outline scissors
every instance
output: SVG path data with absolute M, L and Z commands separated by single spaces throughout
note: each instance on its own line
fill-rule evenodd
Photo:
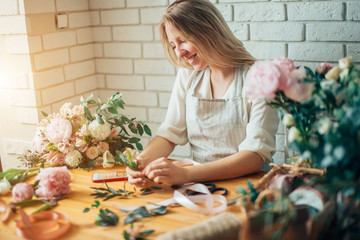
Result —
M 201 183 L 208 187 L 207 188 L 211 192 L 209 193 L 222 192 L 221 195 L 226 196 L 228 192 L 228 190 L 226 188 L 222 187 L 215 187 L 217 186 L 213 183 L 207 182 L 203 183 Z M 195 191 L 189 191 L 191 192 L 187 192 L 186 195 L 189 196 L 200 194 L 202 193 Z

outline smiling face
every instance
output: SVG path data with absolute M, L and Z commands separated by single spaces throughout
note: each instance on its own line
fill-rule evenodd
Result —
M 191 65 L 194 69 L 198 71 L 202 70 L 208 66 L 208 63 L 201 56 L 194 45 L 189 41 L 182 39 L 177 32 L 172 30 L 171 26 L 168 23 L 165 27 L 165 31 L 167 36 L 167 38 L 175 53 L 178 58 L 184 60 Z

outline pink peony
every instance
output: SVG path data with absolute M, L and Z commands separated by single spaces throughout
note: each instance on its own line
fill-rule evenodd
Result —
M 261 97 L 264 97 L 269 99 L 274 97 L 275 93 L 279 88 L 281 73 L 280 68 L 275 64 L 270 61 L 256 61 L 249 70 L 246 78 L 247 86 L 246 91 L 249 98 L 254 99 Z
M 305 78 L 306 78 L 306 73 L 304 68 L 300 68 L 295 70 L 291 72 L 290 77 L 291 81 L 287 89 L 284 90 L 285 95 L 289 98 L 298 102 L 303 102 L 309 100 L 314 89 L 314 85 L 311 83 L 305 83 L 301 81 Z
M 22 183 L 18 183 L 13 187 L 12 192 L 12 197 L 14 201 L 20 201 L 32 199 L 32 198 L 34 194 L 34 190 L 32 186 L 27 183 L 23 182 Z
M 288 86 L 290 79 L 290 75 L 293 70 L 297 69 L 294 64 L 294 60 L 292 59 L 281 57 L 277 57 L 279 58 L 275 58 L 272 62 L 280 67 L 280 68 L 282 72 L 282 77 L 281 75 L 280 80 L 279 89 L 281 90 L 285 90 Z
M 45 157 L 46 161 L 52 165 L 63 165 L 65 162 L 65 154 L 60 152 L 58 152 L 50 151 L 50 152 L 43 155 Z
M 56 167 L 42 168 L 40 169 L 40 173 L 36 176 L 36 180 L 39 180 L 39 187 L 36 191 L 36 195 L 39 196 L 46 197 L 50 197 L 67 194 L 71 192 L 70 183 L 71 178 L 70 174 L 68 170 L 65 166 L 61 167 Z
M 59 143 L 66 139 L 70 138 L 72 134 L 72 126 L 70 121 L 66 119 L 60 118 L 54 118 L 47 126 L 45 132 L 45 134 L 49 141 L 53 143 Z

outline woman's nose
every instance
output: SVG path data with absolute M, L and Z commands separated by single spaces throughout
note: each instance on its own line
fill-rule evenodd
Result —
M 186 51 L 186 50 L 179 46 L 177 46 L 175 50 L 175 52 L 178 58 L 182 58 L 183 55 L 184 57 L 184 55 Z

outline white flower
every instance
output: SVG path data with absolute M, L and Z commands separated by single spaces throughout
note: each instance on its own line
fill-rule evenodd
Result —
M 291 142 L 298 140 L 298 139 L 300 136 L 300 131 L 294 126 L 290 128 L 288 134 L 288 141 Z
M 104 124 L 99 124 L 96 119 L 89 124 L 89 130 L 93 137 L 94 137 L 102 141 L 103 140 L 104 140 L 110 135 L 111 131 L 110 127 L 111 127 L 110 123 L 109 123 L 106 121 L 104 121 Z
M 342 69 L 348 69 L 352 67 L 353 63 L 353 57 L 349 56 L 350 57 L 346 57 L 339 60 L 339 67 Z
M 288 127 L 295 125 L 294 124 L 294 120 L 292 115 L 287 113 L 285 113 L 283 117 L 283 122 L 287 128 Z
M 83 157 L 79 151 L 75 150 L 74 150 L 70 152 L 66 155 L 65 161 L 67 165 L 73 168 L 79 166 L 83 158 Z
M 5 195 L 10 191 L 11 187 L 11 185 L 8 180 L 4 177 L 3 181 L 1 182 L 0 183 L 0 195 Z
M 109 150 L 108 150 L 104 152 L 103 157 L 103 167 L 106 168 L 110 168 L 114 166 L 115 162 L 113 155 L 111 154 Z
M 71 103 L 65 103 L 65 105 L 64 103 L 60 109 L 60 114 L 65 118 L 71 116 L 72 110 L 71 111 L 72 105 Z
M 332 80 L 337 81 L 339 77 L 339 75 L 341 71 L 340 67 L 337 66 L 333 68 L 326 73 L 325 78 L 328 80 Z
M 76 115 L 80 117 L 84 115 L 84 107 L 81 105 L 77 105 L 73 107 L 72 110 L 72 116 Z
M 327 133 L 328 133 L 331 128 L 332 124 L 331 120 L 327 117 L 323 118 L 319 121 L 319 123 L 318 132 L 323 135 Z
M 90 159 L 94 159 L 99 156 L 99 151 L 97 147 L 96 146 L 92 146 L 86 150 L 86 156 Z

